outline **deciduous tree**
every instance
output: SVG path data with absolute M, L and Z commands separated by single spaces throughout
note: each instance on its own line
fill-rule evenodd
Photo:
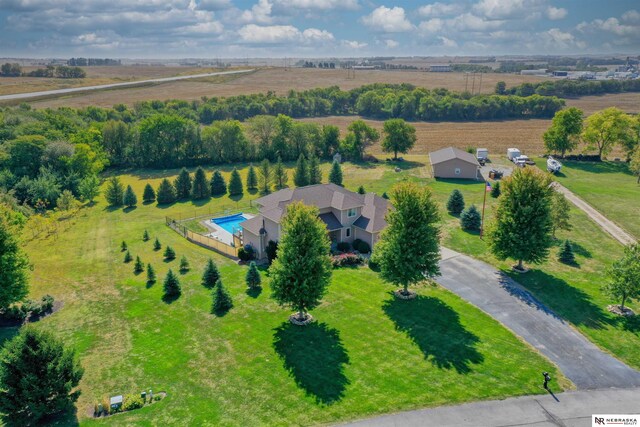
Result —
M 95 175 L 89 175 L 80 181 L 78 189 L 81 199 L 89 202 L 89 204 L 93 204 L 95 199 L 100 193 L 99 186 L 100 188 L 100 179 Z
M 615 107 L 611 107 L 595 113 L 586 119 L 585 126 L 582 133 L 582 137 L 586 144 L 588 149 L 597 149 L 600 159 L 611 151 L 615 144 L 629 138 L 632 127 L 632 123 L 630 117 L 621 110 Z
M 394 159 L 397 159 L 398 152 L 402 153 L 406 153 L 414 146 L 416 139 L 416 131 L 415 127 L 407 123 L 402 119 L 389 119 L 384 122 L 383 131 L 384 129 L 385 136 L 382 143 L 382 148 L 384 152 L 394 152 Z
M 622 258 L 614 262 L 607 272 L 611 280 L 603 289 L 610 297 L 621 300 L 620 308 L 624 309 L 626 301 L 630 298 L 640 299 L 640 244 L 632 244 L 625 247 L 624 254 Z
M 556 191 L 552 195 L 551 215 L 552 221 L 552 235 L 555 239 L 557 229 L 569 231 L 572 227 L 570 221 L 570 205 L 563 193 Z
M 570 152 L 577 147 L 579 141 L 579 137 L 583 129 L 583 111 L 575 107 L 569 107 L 569 108 L 556 112 L 551 125 L 543 135 L 544 144 L 546 149 L 550 152 L 560 153 L 563 158 L 566 152 Z
M 0 204 L 0 309 L 6 309 L 13 303 L 21 300 L 27 296 L 29 290 L 28 285 L 28 271 L 30 267 L 29 261 L 26 253 L 22 250 L 18 239 L 20 227 L 15 225 L 11 225 L 7 216 L 2 213 Z

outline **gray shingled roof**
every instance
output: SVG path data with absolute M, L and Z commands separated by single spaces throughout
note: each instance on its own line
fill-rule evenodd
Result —
M 258 236 L 260 235 L 260 230 L 263 225 L 263 218 L 261 215 L 257 215 L 238 224 L 242 227 L 242 228 Z
M 362 210 L 361 216 L 355 221 L 353 225 L 366 231 L 372 233 L 376 233 L 384 229 L 387 225 L 385 218 L 389 205 L 387 200 L 372 193 L 367 193 L 365 196 L 365 204 Z
M 352 192 L 334 184 L 318 184 L 292 189 L 284 189 L 255 200 L 254 202 L 263 208 L 263 212 L 277 207 L 281 209 L 293 201 L 302 201 L 304 204 L 318 207 L 320 209 L 331 207 L 340 210 L 360 207 L 364 205 L 364 201 L 360 195 Z
M 433 152 L 429 153 L 430 161 L 432 165 L 448 161 L 454 159 L 459 159 L 477 166 L 480 166 L 474 154 L 472 154 L 454 147 L 449 147 Z
M 327 212 L 329 213 L 320 214 L 319 217 L 326 225 L 328 231 L 332 231 L 341 229 L 343 227 L 339 220 L 336 217 L 332 212 Z

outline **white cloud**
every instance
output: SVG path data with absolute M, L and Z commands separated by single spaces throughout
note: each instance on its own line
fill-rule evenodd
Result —
M 406 17 L 405 10 L 401 7 L 397 7 L 389 8 L 385 6 L 380 6 L 367 15 L 362 18 L 363 23 L 375 31 L 379 31 L 389 33 L 406 32 L 410 31 L 414 28 L 413 26 Z
M 325 30 L 321 30 L 313 28 L 309 28 L 302 32 L 302 38 L 307 42 L 329 42 L 334 40 L 333 34 Z
M 576 29 L 584 33 L 588 33 L 600 31 L 613 34 L 617 36 L 633 36 L 637 37 L 640 36 L 640 25 L 636 25 L 628 23 L 624 23 L 614 17 L 611 17 L 605 20 L 597 19 L 592 21 L 591 23 L 583 22 L 577 25 Z M 633 18 L 632 16 L 627 15 L 626 19 Z
M 395 40 L 389 39 L 385 39 L 384 42 L 387 48 L 394 48 L 398 47 L 400 43 Z
M 560 20 L 566 17 L 568 13 L 567 9 L 563 8 L 558 8 L 551 6 L 549 6 L 546 11 L 546 14 L 549 19 L 554 20 Z
M 500 20 L 489 20 L 482 18 L 470 13 L 465 13 L 445 22 L 445 26 L 451 26 L 457 30 L 462 32 L 473 31 L 484 31 L 498 29 L 503 25 L 504 21 Z
M 321 10 L 344 9 L 356 9 L 359 7 L 358 0 L 274 0 L 278 5 L 287 8 L 300 9 Z
M 622 15 L 622 21 L 633 24 L 640 24 L 640 13 L 636 10 L 629 10 Z
M 456 41 L 443 36 L 438 37 L 438 39 L 442 42 L 442 46 L 451 48 L 458 47 L 458 43 Z
M 444 27 L 445 21 L 439 18 L 435 18 L 425 21 L 421 22 L 418 27 L 421 32 L 432 33 L 436 33 L 441 31 Z
M 447 4 L 447 3 L 436 2 L 436 3 L 424 5 L 417 9 L 420 16 L 427 17 L 438 17 L 449 16 L 454 15 L 461 12 L 463 9 L 462 5 L 454 3 Z
M 220 22 L 216 21 L 211 21 L 207 22 L 203 22 L 196 24 L 184 27 L 178 29 L 177 32 L 181 34 L 220 34 L 224 30 L 224 26 Z
M 548 0 L 480 0 L 473 8 L 475 12 L 489 19 L 513 19 L 526 18 L 534 14 L 537 15 L 546 4 Z
M 363 42 L 348 40 L 342 40 L 342 45 L 349 48 L 354 49 L 360 49 L 364 48 L 369 45 L 368 44 Z
M 304 43 L 314 44 L 334 41 L 334 36 L 330 32 L 313 28 L 306 29 L 302 32 L 294 26 L 288 25 L 283 25 L 261 26 L 253 24 L 249 24 L 244 26 L 237 31 L 242 40 L 247 43 L 260 44 Z
M 241 22 L 250 23 L 269 24 L 273 22 L 273 18 L 271 15 L 273 4 L 268 0 L 260 0 L 249 10 L 243 11 L 240 17 Z
M 556 51 L 561 50 L 559 51 L 577 48 L 585 48 L 586 46 L 583 42 L 579 40 L 572 34 L 568 32 L 564 32 L 557 28 L 552 28 L 541 34 L 540 37 L 546 46 Z M 537 44 L 531 44 L 529 48 L 538 48 Z
M 227 9 L 233 6 L 230 0 L 199 0 L 196 4 L 196 8 L 203 10 L 215 11 Z

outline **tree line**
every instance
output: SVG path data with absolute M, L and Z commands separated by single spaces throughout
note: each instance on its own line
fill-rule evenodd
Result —
M 537 83 L 524 83 L 520 85 L 509 88 L 502 82 L 498 82 L 495 89 L 496 94 L 521 96 L 522 97 L 527 97 L 535 95 L 546 96 L 553 96 L 563 98 L 626 92 L 640 92 L 640 79 L 622 80 L 599 80 L 595 81 L 585 80 L 574 80 L 562 79 L 560 80 L 550 80 Z
M 73 66 L 52 66 L 50 65 L 45 68 L 40 68 L 27 72 L 23 72 L 22 67 L 17 63 L 5 63 L 0 66 L 0 76 L 5 77 L 18 77 L 22 76 L 27 77 L 40 77 L 61 78 L 65 79 L 72 78 L 82 78 L 86 77 L 86 73 L 82 68 Z

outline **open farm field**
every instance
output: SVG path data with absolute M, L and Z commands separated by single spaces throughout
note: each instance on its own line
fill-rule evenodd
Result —
M 608 107 L 616 107 L 628 113 L 640 113 L 640 92 L 627 92 L 629 93 L 610 94 L 598 96 L 587 96 L 579 98 L 566 99 L 567 106 L 576 107 L 582 109 L 586 115 L 588 115 Z

